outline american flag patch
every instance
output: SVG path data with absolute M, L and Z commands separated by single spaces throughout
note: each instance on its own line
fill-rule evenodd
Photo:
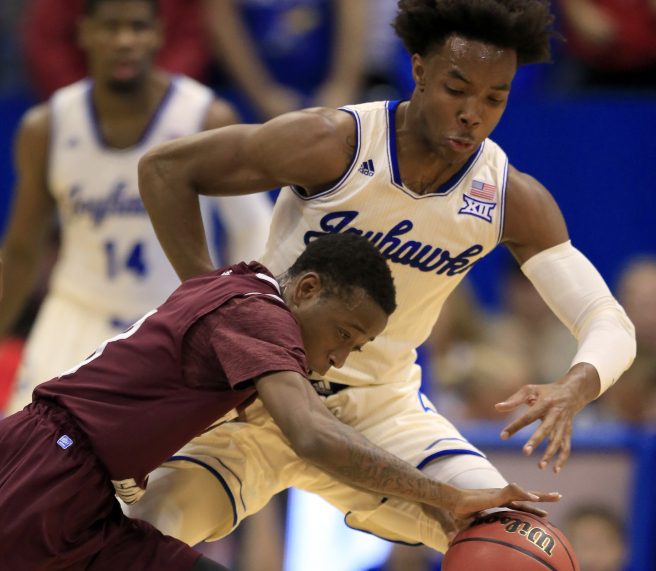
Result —
M 476 180 L 473 180 L 469 192 L 470 195 L 474 197 L 489 201 L 495 200 L 497 190 L 496 186 Z

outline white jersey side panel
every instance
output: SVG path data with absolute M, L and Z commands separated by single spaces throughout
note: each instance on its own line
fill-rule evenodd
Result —
M 392 316 L 384 333 L 365 347 L 362 353 L 352 354 L 343 368 L 330 370 L 327 379 L 351 385 L 376 384 L 409 380 L 415 357 L 414 351 L 428 336 L 445 300 L 474 264 L 497 245 L 502 234 L 507 173 L 507 156 L 492 140 L 486 140 L 461 170 L 444 185 L 427 195 L 416 195 L 402 184 L 396 154 L 395 113 L 398 102 L 376 102 L 344 108 L 355 118 L 358 134 L 354 161 L 342 179 L 331 189 L 309 199 L 290 187 L 282 191 L 275 207 L 271 230 L 263 262 L 276 274 L 286 271 L 309 241 L 326 233 L 351 232 L 364 235 L 377 246 L 388 260 L 396 285 L 398 309 Z
M 51 101 L 52 125 L 49 170 L 49 188 L 56 200 L 62 228 L 62 242 L 59 257 L 51 281 L 51 292 L 115 317 L 117 324 L 128 324 L 164 300 L 180 282 L 160 246 L 139 195 L 137 180 L 137 162 L 150 147 L 174 138 L 198 132 L 201 128 L 213 97 L 209 89 L 184 76 L 175 76 L 168 91 L 137 146 L 119 150 L 104 145 L 91 98 L 91 82 L 84 80 L 56 92 Z

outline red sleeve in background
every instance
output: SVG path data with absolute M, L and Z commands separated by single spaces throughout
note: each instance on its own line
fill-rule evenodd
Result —
M 201 2 L 197 0 L 160 0 L 162 22 L 164 27 L 165 41 L 157 60 L 158 66 L 173 73 L 182 73 L 201 81 L 206 80 L 208 68 L 211 62 L 205 31 L 202 21 Z
M 565 33 L 568 42 L 567 48 L 575 57 L 596 67 L 611 70 L 626 70 L 637 69 L 643 66 L 652 66 L 656 61 L 656 12 L 652 9 L 648 0 L 637 0 L 629 4 L 624 0 L 591 0 L 597 7 L 613 20 L 617 30 L 616 39 L 608 45 L 600 47 L 586 43 L 578 34 L 575 27 L 565 20 Z
M 20 363 L 25 342 L 24 340 L 19 338 L 9 336 L 0 340 L 0 419 L 2 416 L 2 412 L 8 404 L 12 393 L 16 378 L 16 374 Z
M 84 55 L 77 45 L 77 21 L 82 10 L 83 0 L 29 0 L 26 6 L 23 23 L 23 51 L 29 77 L 35 91 L 40 98 L 47 99 L 56 89 L 74 82 L 83 77 L 86 72 Z

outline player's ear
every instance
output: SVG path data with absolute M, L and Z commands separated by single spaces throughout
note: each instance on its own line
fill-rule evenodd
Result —
M 310 271 L 303 274 L 298 277 L 295 285 L 294 292 L 293 301 L 298 303 L 315 299 L 321 294 L 322 286 L 321 279 L 318 273 Z
M 424 60 L 420 54 L 414 53 L 411 59 L 412 75 L 416 85 L 420 88 L 423 88 L 425 80 L 425 64 Z

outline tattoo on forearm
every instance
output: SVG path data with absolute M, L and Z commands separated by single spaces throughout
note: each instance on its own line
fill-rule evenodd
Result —
M 438 503 L 444 505 L 448 498 L 448 487 L 424 476 L 412 466 L 392 454 L 375 447 L 361 435 L 344 426 L 332 434 L 341 441 L 340 449 L 347 451 L 343 456 L 333 457 L 322 467 L 339 478 L 355 486 L 359 485 L 368 489 L 374 489 L 384 495 L 392 495 L 433 504 Z

